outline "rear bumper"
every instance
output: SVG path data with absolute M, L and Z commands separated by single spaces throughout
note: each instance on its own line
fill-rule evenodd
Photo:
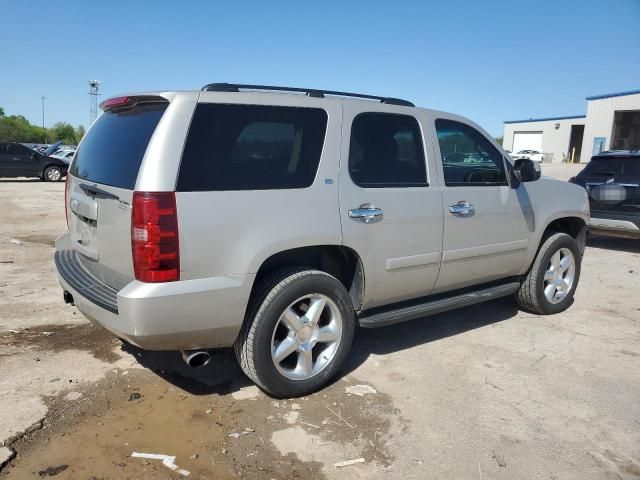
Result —
M 75 251 L 68 249 L 68 234 L 57 240 L 55 258 L 59 280 L 64 290 L 73 295 L 74 304 L 89 320 L 107 329 L 116 335 L 141 348 L 149 350 L 185 350 L 228 347 L 234 343 L 242 324 L 253 281 L 253 275 L 239 276 L 225 276 L 155 284 L 133 281 L 118 292 L 96 278 L 82 266 Z
M 640 237 L 640 228 L 637 223 L 629 219 L 619 218 L 603 218 L 591 217 L 588 223 L 589 229 L 595 232 L 610 233 L 616 233 Z

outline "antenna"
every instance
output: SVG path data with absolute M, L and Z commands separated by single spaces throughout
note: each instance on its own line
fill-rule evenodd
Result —
M 99 88 L 102 82 L 98 80 L 89 80 L 89 84 L 90 90 L 89 89 L 90 101 L 90 120 L 89 124 L 93 123 L 97 117 L 97 104 L 98 106 L 97 98 L 99 94 Z

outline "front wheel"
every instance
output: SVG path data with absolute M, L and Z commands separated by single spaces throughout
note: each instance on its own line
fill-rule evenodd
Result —
M 564 311 L 572 304 L 575 291 L 579 280 L 581 268 L 581 255 L 577 244 L 574 238 L 564 233 L 555 233 L 548 235 L 544 239 L 531 268 L 516 295 L 519 306 L 526 310 L 541 314 L 552 314 Z
M 315 270 L 291 269 L 278 272 L 260 283 L 255 290 L 248 308 L 244 326 L 235 345 L 236 356 L 244 372 L 261 388 L 273 396 L 282 397 L 296 397 L 311 393 L 326 385 L 335 375 L 349 353 L 355 329 L 355 315 L 348 292 L 338 280 L 327 273 Z

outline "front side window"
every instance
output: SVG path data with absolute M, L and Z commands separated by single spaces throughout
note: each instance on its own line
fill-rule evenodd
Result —
M 313 182 L 317 171 L 322 151 L 327 123 L 327 115 L 324 110 L 315 108 L 222 104 L 199 104 L 196 109 L 187 138 L 178 177 L 177 190 L 182 191 L 212 191 L 289 189 L 309 187 Z
M 444 173 L 446 186 L 461 186 L 476 185 L 480 186 L 507 185 L 504 161 L 503 157 L 487 138 L 475 129 L 463 123 L 439 118 L 436 122 L 436 127 Z
M 419 125 L 413 116 L 381 113 L 363 113 L 355 118 L 352 125 L 349 158 L 349 170 L 352 180 L 359 186 L 366 188 L 427 186 L 425 157 Z

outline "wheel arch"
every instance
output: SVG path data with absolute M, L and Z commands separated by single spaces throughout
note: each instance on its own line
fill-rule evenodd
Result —
M 361 258 L 354 249 L 341 245 L 315 245 L 288 249 L 273 254 L 264 260 L 258 269 L 254 279 L 251 294 L 255 291 L 261 280 L 275 271 L 288 267 L 299 266 L 322 271 L 333 276 L 341 282 L 349 293 L 355 311 L 359 311 L 364 300 L 365 283 L 364 270 Z
M 557 233 L 566 233 L 575 239 L 577 243 L 581 254 L 583 253 L 586 244 L 587 232 L 587 224 L 584 218 L 576 216 L 566 216 L 554 219 L 547 224 L 539 241 L 538 249 L 547 234 L 550 232 Z

